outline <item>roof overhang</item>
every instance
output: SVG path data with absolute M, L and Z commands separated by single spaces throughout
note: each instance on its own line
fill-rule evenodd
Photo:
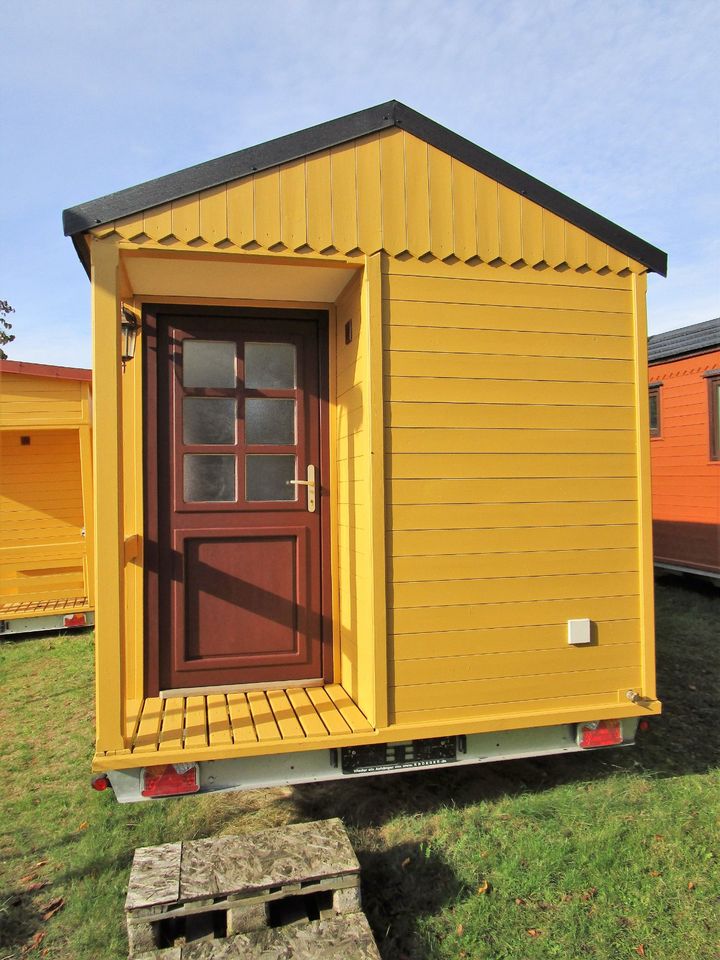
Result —
M 392 127 L 400 128 L 529 199 L 662 276 L 667 275 L 667 254 L 597 213 L 459 135 L 397 101 L 391 101 L 152 180 L 67 209 L 63 213 L 64 233 L 72 237 L 81 260 L 88 270 L 87 252 L 80 236 L 86 231 L 121 218 L 257 173 Z

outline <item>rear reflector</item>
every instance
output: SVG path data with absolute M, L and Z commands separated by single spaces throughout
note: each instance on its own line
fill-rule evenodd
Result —
M 578 725 L 577 742 L 581 748 L 590 748 L 614 746 L 623 743 L 623 738 L 620 720 L 602 720 Z
M 142 774 L 143 783 L 142 796 L 156 798 L 192 794 L 198 792 L 200 788 L 198 777 L 198 765 L 181 763 L 144 768 Z
M 64 627 L 68 628 L 84 626 L 87 624 L 86 614 L 82 613 L 75 614 L 64 617 Z
M 110 787 L 110 782 L 107 776 L 103 774 L 92 778 L 91 783 L 92 788 L 97 791 L 104 791 Z

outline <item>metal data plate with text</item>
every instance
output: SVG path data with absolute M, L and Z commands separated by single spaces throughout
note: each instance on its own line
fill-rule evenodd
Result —
M 341 766 L 343 774 L 382 772 L 387 770 L 410 769 L 450 763 L 457 761 L 457 737 L 448 737 L 407 741 L 395 743 L 341 748 Z

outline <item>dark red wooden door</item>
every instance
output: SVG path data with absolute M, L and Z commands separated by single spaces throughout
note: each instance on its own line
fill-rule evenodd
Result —
M 162 690 L 320 679 L 329 674 L 330 657 L 323 615 L 323 543 L 326 496 L 321 495 L 326 455 L 324 432 L 326 395 L 323 356 L 325 329 L 320 316 L 294 317 L 189 312 L 157 312 L 146 318 L 146 364 L 156 370 L 155 384 L 148 376 L 147 410 L 155 425 L 148 433 L 146 480 L 156 491 L 156 511 L 149 502 L 149 540 L 156 519 L 156 570 L 148 576 L 148 611 L 157 610 L 157 630 L 148 622 L 148 644 L 157 651 L 157 665 L 148 657 L 148 687 Z

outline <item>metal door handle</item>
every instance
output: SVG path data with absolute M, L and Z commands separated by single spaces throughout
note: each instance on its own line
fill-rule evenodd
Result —
M 307 508 L 308 512 L 315 512 L 316 508 L 316 495 L 315 466 L 312 464 L 308 464 L 307 471 L 307 479 L 303 480 L 295 479 L 286 481 L 288 485 L 303 486 L 308 486 L 307 499 Z

